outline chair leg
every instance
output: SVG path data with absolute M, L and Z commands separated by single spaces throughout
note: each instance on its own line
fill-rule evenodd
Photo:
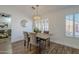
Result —
M 38 45 L 39 50 L 39 54 L 41 54 L 41 40 L 39 40 L 39 47 Z
M 31 50 L 31 43 L 30 45 L 30 52 Z
M 50 48 L 50 38 L 49 41 L 48 45 Z
M 47 48 L 46 41 L 45 39 L 45 50 Z
M 24 46 L 26 46 L 26 40 L 24 40 Z
M 29 46 L 29 42 L 27 42 L 27 49 Z
M 27 49 L 29 46 L 29 39 L 27 42 Z

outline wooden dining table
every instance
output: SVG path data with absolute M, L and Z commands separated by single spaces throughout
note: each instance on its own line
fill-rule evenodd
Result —
M 41 38 L 45 40 L 49 38 L 49 34 L 41 33 L 37 33 L 36 37 L 37 37 Z
M 46 46 L 46 42 L 49 38 L 49 34 L 43 33 L 36 33 L 36 40 L 38 44 L 39 53 L 41 53 L 41 48 L 42 44 L 41 46 L 41 41 L 45 42 L 45 48 Z M 35 32 L 31 32 L 34 33 L 35 35 Z M 29 34 L 29 33 L 28 32 L 28 34 Z M 30 39 L 30 36 L 29 37 Z
M 49 34 L 43 33 L 36 33 L 36 37 L 40 38 L 44 40 L 48 39 L 49 38 Z M 34 33 L 36 32 L 31 32 Z

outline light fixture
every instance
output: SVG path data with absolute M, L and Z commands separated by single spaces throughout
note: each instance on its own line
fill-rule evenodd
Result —
M 36 7 L 32 7 L 32 8 L 34 12 L 33 17 L 32 15 L 33 20 L 40 20 L 41 18 L 41 17 L 38 12 L 39 12 L 38 7 L 39 9 L 39 5 L 36 5 Z

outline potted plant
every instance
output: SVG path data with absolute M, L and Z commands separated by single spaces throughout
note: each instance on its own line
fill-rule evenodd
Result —
M 34 32 L 37 33 L 41 33 L 41 30 L 37 29 L 39 28 L 34 28 Z

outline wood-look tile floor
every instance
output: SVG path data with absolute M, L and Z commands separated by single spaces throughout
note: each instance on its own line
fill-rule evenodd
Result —
M 11 47 L 10 38 L 6 38 L 4 39 L 0 39 L 0 54 L 5 54 L 12 53 Z
M 27 49 L 26 45 L 25 47 L 24 45 L 24 41 L 19 41 L 15 43 L 10 44 L 9 40 L 7 43 L 7 41 L 1 42 L 0 40 L 0 54 L 6 54 L 10 53 L 15 54 L 39 54 L 39 49 L 36 47 L 32 45 L 31 52 L 29 48 Z M 55 43 L 51 43 L 50 45 L 51 46 L 45 49 L 43 47 L 40 54 L 79 54 L 79 49 L 77 49 L 66 46 Z M 12 46 L 12 47 L 11 48 L 11 46 Z
M 13 43 L 12 46 L 12 50 L 13 54 L 30 54 L 37 53 L 37 48 L 34 46 L 33 45 L 30 52 L 30 49 L 25 46 L 24 45 L 24 41 L 18 41 L 20 42 Z
M 52 42 L 50 45 L 51 46 L 46 49 L 43 49 L 42 47 L 41 54 L 79 54 L 79 49 L 73 48 L 59 44 L 55 43 Z M 38 50 L 39 52 L 39 49 L 34 46 L 32 46 L 31 52 L 29 48 L 28 50 L 25 46 L 24 48 L 24 42 L 22 41 L 18 42 L 17 43 L 12 45 L 13 53 L 18 54 L 39 54 Z

